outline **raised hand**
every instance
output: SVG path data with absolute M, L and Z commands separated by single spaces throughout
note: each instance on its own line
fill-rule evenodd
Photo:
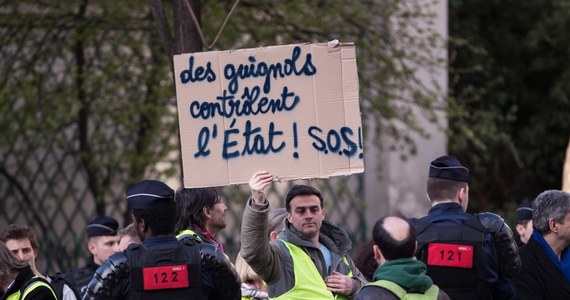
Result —
M 265 199 L 265 188 L 271 184 L 273 180 L 273 176 L 269 172 L 265 171 L 258 171 L 252 175 L 249 181 L 249 185 L 254 203 L 258 204 L 262 204 L 266 202 Z

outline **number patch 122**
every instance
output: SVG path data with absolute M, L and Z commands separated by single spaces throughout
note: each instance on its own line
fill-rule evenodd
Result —
M 170 265 L 166 266 L 150 267 L 143 268 L 143 278 L 144 290 L 154 290 L 169 289 L 186 288 L 189 286 L 187 265 Z
M 430 243 L 428 246 L 428 258 L 427 265 L 438 266 L 452 267 L 465 268 L 469 268 L 469 269 L 473 267 L 473 246 L 471 245 L 450 244 L 434 243 Z

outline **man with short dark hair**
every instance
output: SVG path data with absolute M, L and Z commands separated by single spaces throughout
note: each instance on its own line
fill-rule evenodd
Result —
M 347 254 L 351 247 L 351 242 L 345 231 L 325 220 L 325 213 L 322 194 L 316 189 L 305 185 L 293 185 L 287 194 L 285 204 L 287 215 L 285 222 L 285 231 L 279 235 L 279 240 L 269 242 L 267 217 L 270 206 L 265 197 L 265 189 L 273 182 L 273 176 L 264 170 L 253 174 L 249 182 L 252 195 L 246 204 L 242 222 L 240 254 L 252 268 L 268 285 L 269 296 L 273 299 L 346 299 L 353 296 L 366 281 Z
M 215 235 L 221 230 L 227 226 L 224 218 L 227 211 L 226 205 L 221 201 L 221 197 L 216 189 L 212 187 L 206 187 L 204 188 L 183 188 L 178 190 L 175 195 L 175 200 L 177 208 L 177 221 L 175 227 L 175 232 L 179 240 L 189 237 L 195 238 L 198 242 L 211 244 L 215 246 L 223 252 L 223 245 L 216 239 Z
M 533 226 L 534 230 L 527 244 L 521 247 L 520 252 L 522 263 L 522 270 L 516 278 L 517 295 L 518 299 L 538 300 L 543 299 L 570 299 L 570 193 L 557 190 L 548 190 L 537 196 L 533 203 Z
M 378 262 L 379 266 L 374 273 L 373 278 L 374 282 L 363 287 L 356 296 L 354 300 L 395 300 L 407 297 L 414 297 L 414 299 L 449 299 L 449 297 L 434 284 L 431 278 L 427 274 L 427 269 L 424 263 L 415 259 L 416 244 L 416 235 L 414 227 L 409 224 L 407 220 L 397 216 L 386 216 L 377 221 L 373 229 L 373 237 L 374 245 L 372 246 L 375 260 Z
M 82 297 L 85 294 L 87 285 L 98 267 L 110 256 L 118 250 L 118 241 L 117 230 L 119 226 L 118 222 L 114 218 L 107 216 L 97 216 L 86 226 L 87 242 L 87 250 L 91 253 L 92 257 L 86 266 L 74 270 L 63 275 L 64 279 L 74 287 L 76 291 L 78 291 Z
M 240 284 L 235 269 L 227 257 L 214 246 L 203 243 L 195 243 L 187 238 L 179 242 L 173 234 L 176 208 L 174 201 L 174 191 L 162 182 L 154 180 L 145 180 L 130 187 L 126 193 L 127 202 L 131 209 L 134 225 L 143 244 L 131 244 L 125 251 L 114 254 L 99 267 L 89 284 L 84 300 L 95 299 L 100 300 L 139 299 L 144 300 L 165 299 L 223 299 L 236 300 L 240 298 Z
M 427 216 L 413 221 L 417 232 L 418 248 L 416 256 L 427 265 L 429 277 L 453 299 L 511 299 L 515 297 L 514 283 L 512 279 L 520 269 L 520 260 L 517 246 L 510 229 L 500 216 L 490 213 L 477 214 L 473 215 L 466 213 L 469 200 L 469 170 L 454 157 L 445 155 L 433 160 L 429 167 L 429 177 L 427 181 L 427 195 L 432 205 Z

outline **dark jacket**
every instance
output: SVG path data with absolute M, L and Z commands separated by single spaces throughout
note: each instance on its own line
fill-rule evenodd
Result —
M 30 281 L 35 275 L 29 266 L 27 266 L 20 270 L 14 282 L 4 294 L 0 298 L 0 300 L 6 299 L 11 295 L 20 291 L 22 295 L 26 287 L 30 282 Z M 53 290 L 45 286 L 40 285 L 32 290 L 27 296 L 24 300 L 57 300 L 54 294 Z
M 522 272 L 516 277 L 517 299 L 526 299 L 530 300 L 545 299 L 570 299 L 570 283 L 563 275 L 560 271 L 554 264 L 543 248 L 531 237 L 526 245 L 520 248 L 520 255 L 522 262 Z
M 267 224 L 269 204 L 262 205 L 254 204 L 250 198 L 247 203 L 242 220 L 241 241 L 241 255 L 252 268 L 268 285 L 270 297 L 277 297 L 292 289 L 295 285 L 294 267 L 291 255 L 287 251 L 282 241 L 273 241 L 269 242 L 267 225 L 263 227 L 259 224 Z M 353 291 L 347 296 L 352 297 L 366 282 L 364 277 L 347 254 L 351 247 L 351 242 L 346 233 L 341 228 L 324 220 L 320 230 L 319 242 L 324 245 L 330 250 L 332 258 L 331 270 L 326 270 L 324 258 L 319 249 L 314 246 L 312 242 L 302 238 L 302 234 L 287 222 L 285 232 L 280 235 L 280 239 L 303 249 L 309 256 L 323 279 L 335 270 L 343 274 L 343 267 L 352 271 Z
M 78 292 L 81 297 L 86 293 L 87 284 L 89 283 L 93 276 L 93 275 L 99 266 L 93 262 L 93 257 L 89 263 L 85 266 L 81 268 L 71 271 L 63 275 L 63 279 L 72 287 Z
M 191 242 L 184 240 L 179 242 L 175 236 L 158 236 L 146 238 L 141 245 L 131 245 L 125 251 L 116 253 L 109 257 L 98 270 L 88 285 L 86 294 L 82 296 L 84 300 L 112 300 L 136 298 L 139 291 L 132 287 L 130 274 L 132 253 L 138 249 L 143 248 L 149 251 L 149 257 L 164 264 L 174 261 L 180 257 L 169 255 L 176 255 L 176 250 L 184 247 L 184 251 L 189 251 L 197 248 L 197 259 L 190 262 L 189 271 L 194 270 L 200 274 L 189 273 L 187 280 L 192 283 L 189 287 L 192 293 L 196 292 L 196 286 L 201 295 L 197 295 L 197 299 L 232 299 L 236 300 L 240 298 L 240 283 L 235 269 L 225 254 L 208 244 Z M 198 279 L 202 280 L 199 285 L 195 285 L 193 281 Z M 142 266 L 136 265 L 132 268 L 137 268 L 140 274 Z M 200 268 L 192 268 L 192 264 L 199 264 Z M 142 277 L 137 276 L 142 286 Z M 187 291 L 177 293 L 178 297 Z M 161 300 L 171 299 L 162 297 Z
M 373 280 L 377 281 L 382 280 L 386 280 L 396 284 L 409 293 L 413 293 L 424 294 L 433 284 L 432 279 L 426 275 L 427 269 L 424 263 L 415 259 L 406 258 L 389 261 L 378 267 L 373 276 Z M 396 295 L 386 288 L 370 284 L 363 287 L 354 298 L 354 300 L 395 300 L 399 299 Z M 440 288 L 437 299 L 443 300 L 450 299 Z
M 483 253 L 485 265 L 484 272 L 485 281 L 493 286 L 493 292 L 492 299 L 514 299 L 516 294 L 514 280 L 506 276 L 500 272 L 502 262 L 500 262 L 497 254 L 497 250 L 491 234 L 486 234 L 483 243 Z M 465 212 L 460 204 L 456 203 L 441 203 L 432 207 L 426 216 L 418 220 L 432 223 L 436 226 L 440 227 L 453 226 L 461 224 L 473 216 Z M 436 281 L 440 287 L 445 285 Z M 417 235 L 420 240 L 421 233 Z
M 198 229 L 195 225 L 191 225 L 190 227 L 178 233 L 176 237 L 180 241 L 186 238 L 191 238 L 195 240 L 200 243 L 205 243 L 210 244 L 217 248 L 223 252 L 223 246 L 217 240 L 213 240 L 209 238 Z

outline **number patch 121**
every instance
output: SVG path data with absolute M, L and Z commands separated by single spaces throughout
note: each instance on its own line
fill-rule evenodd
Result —
M 143 278 L 144 290 L 154 290 L 169 289 L 186 288 L 189 286 L 187 265 L 170 265 L 166 266 L 150 267 L 143 268 Z
M 473 246 L 471 245 L 450 244 L 434 243 L 430 243 L 428 246 L 428 258 L 427 265 L 438 266 L 452 267 L 465 268 L 469 268 L 469 269 L 473 267 Z

